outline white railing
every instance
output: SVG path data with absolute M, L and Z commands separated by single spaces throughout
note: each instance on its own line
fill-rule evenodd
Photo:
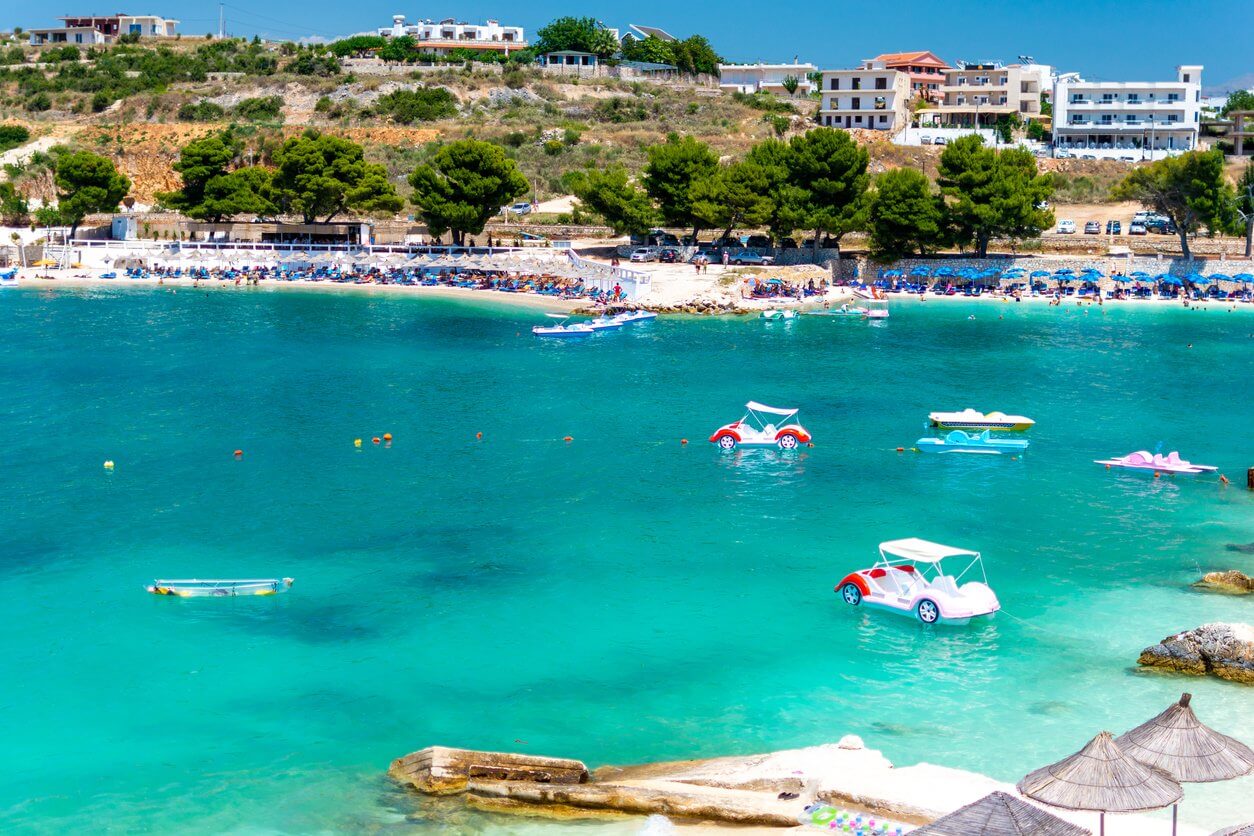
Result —
M 586 259 L 580 256 L 571 248 L 566 251 L 572 264 L 588 274 L 584 278 L 585 285 L 601 289 L 606 292 L 612 292 L 616 284 L 620 287 L 626 299 L 636 302 L 651 290 L 651 278 L 648 273 L 621 267 L 615 267 Z

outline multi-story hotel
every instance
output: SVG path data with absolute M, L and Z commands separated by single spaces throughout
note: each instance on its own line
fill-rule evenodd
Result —
M 1025 120 L 1041 117 L 1041 94 L 1050 95 L 1050 67 L 1034 64 L 966 63 L 946 72 L 944 83 L 940 89 L 942 97 L 936 108 L 925 112 L 933 115 L 933 121 L 943 126 L 956 127 L 994 126 L 1000 118 L 1014 114 Z
M 826 126 L 884 131 L 895 134 L 907 126 L 912 95 L 910 78 L 906 73 L 886 67 L 878 60 L 867 60 L 861 69 L 823 71 L 822 76 L 821 104 L 818 114 L 819 123 Z
M 497 20 L 488 20 L 482 24 L 459 22 L 451 18 L 436 22 L 428 20 L 408 24 L 404 15 L 394 15 L 392 26 L 380 28 L 378 34 L 385 37 L 409 36 L 415 40 L 420 50 L 436 54 L 444 54 L 453 49 L 463 49 L 504 52 L 527 47 L 524 27 L 502 26 Z
M 1102 157 L 1156 158 L 1197 148 L 1200 123 L 1202 65 L 1178 66 L 1176 81 L 1147 82 L 1085 81 L 1077 74 L 1061 75 L 1054 84 L 1053 103 L 1053 137 L 1055 148 Z
M 70 16 L 58 18 L 64 23 L 59 27 L 29 30 L 29 43 L 33 46 L 51 44 L 95 45 L 112 43 L 121 35 L 129 35 L 153 37 L 174 37 L 179 20 L 166 19 L 156 15 L 138 15 L 116 14 L 104 16 Z
M 865 62 L 881 66 L 887 69 L 897 70 L 907 75 L 909 80 L 909 89 L 913 95 L 930 101 L 938 101 L 940 97 L 940 88 L 944 80 L 944 73 L 951 68 L 947 63 L 930 51 L 917 51 L 883 54 Z
M 796 90 L 798 95 L 807 96 L 814 91 L 815 85 L 809 76 L 818 71 L 814 64 L 794 62 L 790 64 L 720 64 L 720 89 L 745 93 L 755 93 L 761 91 L 771 92 L 777 95 L 788 95 L 784 83 L 788 77 L 796 79 L 798 83 Z

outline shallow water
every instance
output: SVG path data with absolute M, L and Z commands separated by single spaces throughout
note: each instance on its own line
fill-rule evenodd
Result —
M 1137 673 L 1137 652 L 1171 632 L 1213 620 L 1250 620 L 1250 601 L 1189 590 L 1202 570 L 1254 567 L 1254 555 L 1223 551 L 1224 544 L 1254 542 L 1254 494 L 1243 489 L 1245 467 L 1254 466 L 1254 315 L 1249 312 L 1076 308 L 986 303 L 896 303 L 884 324 L 815 317 L 771 324 L 755 319 L 663 319 L 570 345 L 533 339 L 525 330 L 541 317 L 488 303 L 275 291 L 105 290 L 1 293 L 0 413 L 6 420 L 0 536 L 0 670 L 4 670 L 0 829 L 286 833 L 403 828 L 421 804 L 381 777 L 390 759 L 431 743 L 581 757 L 593 765 L 756 751 L 820 743 L 854 732 L 901 765 L 924 759 L 1010 779 L 1072 752 L 1103 727 L 1117 733 L 1154 715 L 1187 689 L 1202 720 L 1254 743 L 1254 690 L 1219 681 Z M 878 541 L 913 535 L 981 550 L 1004 612 L 963 628 L 924 628 L 908 619 L 841 606 L 831 585 L 874 559 Z M 1028 414 L 1038 420 L 1026 458 L 925 456 L 894 451 L 921 436 L 927 411 L 969 406 Z M 714 451 L 704 438 L 751 399 L 800 408 L 817 446 L 799 453 Z M 143 594 L 153 576 L 295 576 L 291 594 L 252 600 L 173 600 Z M 1254 778 L 1222 785 L 1187 785 L 1182 822 L 1211 827 L 1254 817 Z M 1106 472 L 1091 460 L 1159 446 L 1220 467 L 1234 482 Z M 452 812 L 454 822 L 472 831 L 488 820 Z M 390 449 L 368 441 L 387 431 L 396 437 Z

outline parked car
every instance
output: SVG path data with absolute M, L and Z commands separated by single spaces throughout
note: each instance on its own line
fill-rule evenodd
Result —
M 533 210 L 532 204 L 528 202 L 519 202 L 508 207 L 507 212 L 508 214 L 523 215 L 530 214 Z
M 650 262 L 656 260 L 656 254 L 652 249 L 641 247 L 634 250 L 630 256 L 630 261 L 635 262 Z
M 933 142 L 931 135 L 923 135 L 920 139 L 921 145 L 931 145 Z
M 737 248 L 744 247 L 741 239 L 735 236 L 728 235 L 716 238 L 711 242 L 711 246 L 716 247 L 730 247 Z
M 1145 222 L 1144 226 L 1148 232 L 1152 232 L 1156 234 L 1176 234 L 1177 230 L 1173 222 L 1169 218 L 1155 217 Z
M 936 145 L 947 145 L 947 139 L 943 136 L 939 136 L 934 139 L 933 144 Z
M 1136 162 L 1137 158 L 1132 155 L 1120 155 L 1118 159 L 1123 162 Z
M 1129 225 L 1128 232 L 1129 235 L 1147 235 L 1147 230 L 1145 224 L 1134 222 Z
M 1053 156 L 1058 159 L 1071 159 L 1076 156 L 1070 150 L 1064 149 L 1056 149 Z
M 659 262 L 664 263 L 675 263 L 679 261 L 680 255 L 679 251 L 673 248 L 665 248 L 660 251 L 658 255 Z
M 1084 234 L 1092 234 L 1094 235 L 1101 234 L 1101 226 L 1099 222 L 1095 221 L 1090 221 L 1085 223 L 1084 230 Z
M 1143 224 L 1156 217 L 1152 212 L 1144 211 L 1139 211 L 1134 214 L 1131 221 L 1134 224 L 1139 223 Z
M 697 250 L 689 259 L 689 263 L 695 263 L 699 258 L 712 263 L 720 260 L 714 250 L 708 248 L 704 246 Z
M 729 259 L 730 264 L 739 266 L 743 265 L 762 266 L 768 266 L 774 264 L 774 258 L 771 256 L 763 256 L 749 250 L 741 250 L 732 254 Z
M 1078 159 L 1085 160 L 1095 160 L 1098 158 L 1092 154 L 1082 154 Z
M 749 235 L 746 241 L 746 246 L 750 248 L 761 249 L 768 249 L 772 247 L 772 242 L 770 236 L 760 235 Z
M 1107 235 L 1121 235 L 1122 231 L 1121 222 L 1117 220 L 1107 220 L 1105 231 Z
M 1065 219 L 1059 221 L 1057 228 L 1057 234 L 1075 234 L 1076 230 L 1076 226 L 1074 220 Z

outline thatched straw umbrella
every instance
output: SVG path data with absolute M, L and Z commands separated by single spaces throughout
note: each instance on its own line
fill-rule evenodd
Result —
M 1100 833 L 1104 835 L 1104 819 L 1107 812 L 1123 813 L 1145 811 L 1163 808 L 1178 802 L 1184 793 L 1178 782 L 1163 770 L 1142 763 L 1124 752 L 1114 741 L 1110 733 L 1102 731 L 1078 752 L 1058 762 L 1031 772 L 1019 782 L 1018 789 L 1023 795 L 1051 806 L 1080 811 L 1096 811 L 1100 813 Z
M 1002 791 L 996 791 L 930 824 L 912 831 L 912 836 L 1015 836 L 1030 834 L 1034 836 L 1091 836 L 1091 831 L 1075 825 Z
M 1183 693 L 1179 701 L 1157 716 L 1120 736 L 1114 741 L 1123 751 L 1140 761 L 1163 770 L 1180 782 L 1215 782 L 1244 776 L 1254 772 L 1254 750 L 1239 741 L 1215 731 L 1200 723 L 1190 706 L 1191 694 Z M 1176 828 L 1177 805 L 1173 805 L 1173 834 Z
M 1210 835 L 1211 836 L 1254 836 L 1254 822 L 1242 825 L 1237 825 L 1224 828 Z

